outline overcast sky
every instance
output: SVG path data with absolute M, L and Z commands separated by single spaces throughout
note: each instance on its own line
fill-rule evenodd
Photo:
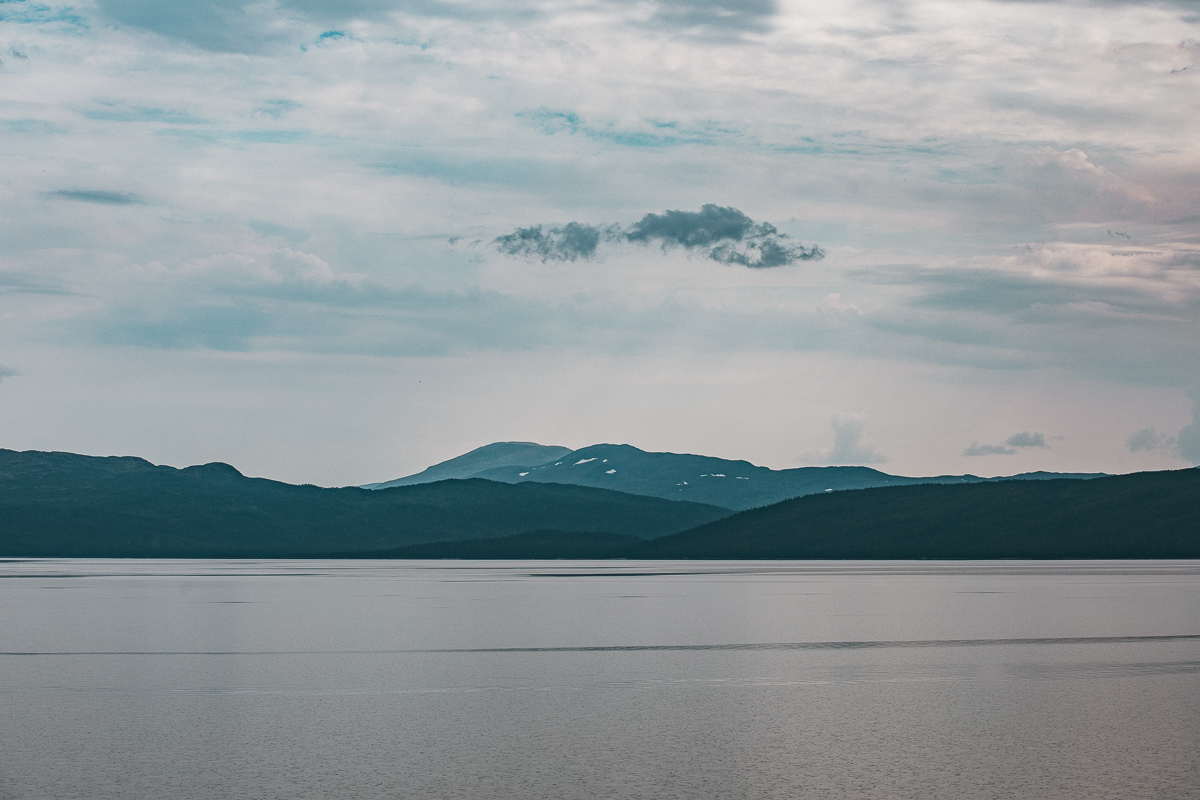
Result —
M 1200 2 L 812 2 L 709 0 L 454 1 L 161 0 L 0 1 L 0 447 L 139 456 L 177 466 L 223 460 L 252 475 L 333 486 L 391 479 L 495 440 L 521 440 L 576 447 L 605 442 L 750 460 L 774 468 L 857 462 L 900 474 L 1166 470 L 1200 462 L 1200 118 Z

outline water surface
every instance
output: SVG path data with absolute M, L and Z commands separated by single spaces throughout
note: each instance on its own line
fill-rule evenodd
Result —
M 1200 562 L 463 562 L 11 560 L 0 565 L 0 798 L 324 798 L 328 797 L 499 798 L 1200 798 Z

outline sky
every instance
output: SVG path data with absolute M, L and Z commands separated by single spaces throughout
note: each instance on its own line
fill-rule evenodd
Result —
M 221 460 L 250 475 L 333 486 L 390 480 L 493 441 L 533 441 L 576 448 L 603 442 L 748 460 L 771 468 L 860 463 L 900 475 L 1173 469 L 1200 463 L 1200 1 L 1129 2 L 598 0 L 92 1 L 0 0 L 0 447 L 138 456 L 176 467 Z

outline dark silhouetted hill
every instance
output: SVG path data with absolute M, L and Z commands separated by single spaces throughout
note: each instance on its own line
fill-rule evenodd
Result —
M 637 548 L 639 557 L 663 558 L 806 559 L 1047 559 L 1200 558 L 1200 468 L 1079 480 L 1010 481 L 960 485 L 924 485 L 839 492 L 803 497 L 748 511 L 681 533 L 660 538 Z
M 687 529 L 731 513 L 726 509 L 575 486 L 531 484 L 510 485 L 482 480 L 453 480 L 373 491 L 359 488 L 320 488 L 245 477 L 229 465 L 217 463 L 177 469 L 130 457 L 93 457 L 62 453 L 0 451 L 0 556 L 146 557 L 288 557 L 377 552 L 422 542 L 500 537 L 540 530 L 617 534 L 645 538 Z
M 596 536 L 594 554 L 588 556 L 587 536 L 547 532 L 538 536 L 501 538 L 482 542 L 435 543 L 393 551 L 392 555 L 408 558 L 538 558 L 607 557 L 662 559 L 1087 559 L 1200 558 L 1200 469 L 1106 477 L 1092 481 L 1058 480 L 874 488 L 808 496 L 733 515 L 691 530 L 647 541 Z

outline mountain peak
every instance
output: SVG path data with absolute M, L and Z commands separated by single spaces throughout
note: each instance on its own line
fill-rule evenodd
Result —
M 182 469 L 181 472 L 201 475 L 207 477 L 217 477 L 221 476 L 230 477 L 244 477 L 240 471 L 231 465 L 223 462 L 211 462 L 206 464 L 190 466 Z
M 416 474 L 385 482 L 366 485 L 362 488 L 379 489 L 451 479 L 460 479 L 472 477 L 483 471 L 504 467 L 537 466 L 562 457 L 571 452 L 570 448 L 559 446 L 547 446 L 532 442 L 494 442 L 432 466 Z

